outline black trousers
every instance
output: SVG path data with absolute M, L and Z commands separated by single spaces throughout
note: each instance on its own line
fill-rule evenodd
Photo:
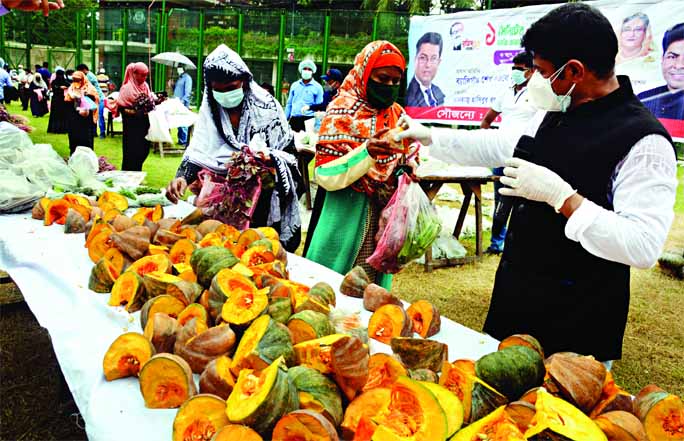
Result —
M 27 111 L 28 109 L 29 104 L 30 94 L 31 93 L 29 89 L 22 86 L 21 85 L 19 95 L 22 106 L 22 110 Z
M 123 129 L 123 136 L 122 140 L 123 156 L 121 169 L 129 171 L 141 171 L 144 162 L 149 154 L 150 146 L 150 142 L 145 139 L 150 126 L 147 114 L 141 115 L 128 115 L 126 112 L 122 113 Z
M 305 127 L 304 122 L 309 119 L 313 118 L 313 116 L 291 116 L 289 122 L 291 129 L 296 132 L 299 131 L 305 131 Z

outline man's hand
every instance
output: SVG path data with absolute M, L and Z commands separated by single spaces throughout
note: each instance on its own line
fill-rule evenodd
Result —
M 310 110 L 310 106 L 308 105 L 303 105 L 301 109 L 301 113 L 303 114 Z
M 394 134 L 394 141 L 398 142 L 404 139 L 415 140 L 424 145 L 428 145 L 432 144 L 431 129 L 415 121 L 410 117 L 405 114 L 400 117 L 397 126 L 402 128 L 404 130 Z
M 30 12 L 42 10 L 44 16 L 48 16 L 50 10 L 55 10 L 63 8 L 64 6 L 63 0 L 47 1 L 49 0 L 3 0 L 2 5 L 9 9 L 15 9 Z
M 176 178 L 170 182 L 166 189 L 166 196 L 168 200 L 175 204 L 176 204 L 183 195 L 187 187 L 187 183 L 185 177 Z
M 502 188 L 498 190 L 501 195 L 522 197 L 534 201 L 546 202 L 550 205 L 558 212 L 568 198 L 577 193 L 570 185 L 554 172 L 545 167 L 517 158 L 511 158 L 506 161 L 506 166 L 504 170 L 504 176 L 501 177 L 500 182 L 511 188 Z

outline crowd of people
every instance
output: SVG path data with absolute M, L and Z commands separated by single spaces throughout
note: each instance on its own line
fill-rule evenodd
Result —
M 399 49 L 389 41 L 372 41 L 361 50 L 347 76 L 332 68 L 323 75 L 324 87 L 313 78 L 318 68 L 313 60 L 303 60 L 298 67 L 300 78 L 291 85 L 285 109 L 270 92 L 257 84 L 249 68 L 237 53 L 221 44 L 203 61 L 204 92 L 193 137 L 188 141 L 179 131 L 179 141 L 189 143 L 175 176 L 165 191 L 171 203 L 183 198 L 188 187 L 198 192 L 203 171 L 225 176 L 233 156 L 259 137 L 272 170 L 274 184 L 260 194 L 250 225 L 276 227 L 287 250 L 294 251 L 302 242 L 298 200 L 303 185 L 295 156 L 293 131 L 304 130 L 307 119 L 322 116 L 315 156 L 315 179 L 319 186 L 304 253 L 306 257 L 342 274 L 360 264 L 376 284 L 390 288 L 392 275 L 380 273 L 365 262 L 377 244 L 381 212 L 396 190 L 398 171 L 411 173 L 418 161 L 416 145 L 430 146 L 430 154 L 449 163 L 496 168 L 501 177 L 497 190 L 497 211 L 490 252 L 502 253 L 484 331 L 499 339 L 518 333 L 534 334 L 549 353 L 563 350 L 593 355 L 607 364 L 620 357 L 629 304 L 629 268 L 652 266 L 661 252 L 671 224 L 677 183 L 674 147 L 667 130 L 633 93 L 628 77 L 614 74 L 619 42 L 608 19 L 594 7 L 581 3 L 568 3 L 553 10 L 531 25 L 522 38 L 523 52 L 512 61 L 511 89 L 505 90 L 486 115 L 479 131 L 427 127 L 411 119 L 397 102 L 407 62 Z M 104 106 L 123 117 L 123 169 L 139 171 L 149 152 L 147 113 L 158 100 L 147 84 L 148 67 L 142 63 L 130 64 L 116 100 L 103 98 L 103 82 L 81 65 L 75 72 L 22 71 L 9 76 L 18 85 L 25 109 L 28 101 L 35 116 L 45 114 L 43 104 L 50 89 L 54 105 L 64 105 L 69 118 L 51 124 L 55 131 L 66 125 L 71 145 L 91 145 Z M 417 43 L 418 57 L 409 91 L 409 100 L 437 106 L 444 94 L 431 83 L 444 46 L 440 36 L 428 34 Z M 677 28 L 663 43 L 668 52 L 676 53 L 681 29 Z M 184 96 L 188 89 L 185 71 L 180 73 L 174 94 Z M 496 118 L 503 120 L 499 130 L 489 130 Z M 628 22 L 631 31 L 644 24 Z

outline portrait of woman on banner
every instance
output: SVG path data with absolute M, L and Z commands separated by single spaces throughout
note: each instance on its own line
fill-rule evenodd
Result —
M 652 63 L 656 62 L 656 57 L 652 53 L 655 49 L 653 43 L 653 37 L 649 16 L 641 12 L 637 12 L 623 19 L 621 24 L 617 32 L 619 46 L 616 58 L 616 65 L 627 63 L 633 64 Z

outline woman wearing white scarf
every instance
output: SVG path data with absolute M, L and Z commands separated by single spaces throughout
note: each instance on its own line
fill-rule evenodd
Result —
M 31 91 L 30 100 L 30 104 L 31 112 L 34 117 L 41 117 L 49 112 L 47 101 L 47 94 L 48 88 L 40 73 L 35 73 L 29 86 L 29 90 Z
M 219 45 L 205 60 L 203 65 L 205 90 L 193 136 L 175 178 L 167 187 L 167 197 L 174 203 L 183 195 L 188 185 L 196 181 L 198 172 L 205 168 L 217 174 L 226 175 L 226 166 L 232 155 L 246 145 L 261 144 L 265 146 L 276 170 L 274 190 L 262 192 L 251 222 L 254 226 L 270 225 L 278 230 L 281 240 L 288 251 L 294 251 L 300 243 L 301 233 L 297 188 L 301 178 L 295 161 L 293 137 L 281 106 L 272 96 L 255 82 L 250 71 L 238 54 L 224 45 Z

